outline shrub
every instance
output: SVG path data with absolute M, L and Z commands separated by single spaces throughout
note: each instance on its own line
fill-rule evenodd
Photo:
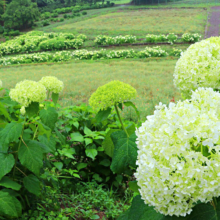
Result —
M 84 11 L 83 10 L 82 15 L 87 15 L 87 13 L 88 12 Z
M 80 13 L 75 13 L 75 15 L 79 17 L 80 15 Z
M 198 42 L 201 37 L 202 36 L 196 33 L 194 34 L 188 33 L 186 33 L 182 35 L 182 39 L 184 42 L 188 42 L 193 43 L 194 42 Z
M 47 19 L 51 17 L 51 13 L 49 12 L 44 12 L 46 13 L 42 14 L 42 17 L 45 19 Z
M 50 15 L 54 18 L 58 17 L 58 13 L 57 14 L 56 12 Z
M 77 13 L 81 11 L 77 8 L 74 8 L 72 11 L 72 13 Z
M 50 25 L 50 24 L 49 20 L 44 20 L 42 24 L 43 26 L 47 26 Z
M 4 29 L 0 24 L 0 34 L 3 34 L 4 33 Z
M 62 18 L 61 17 L 60 22 L 63 22 L 64 20 L 64 18 Z
M 66 13 L 65 15 L 64 13 L 63 18 L 67 18 L 68 17 Z

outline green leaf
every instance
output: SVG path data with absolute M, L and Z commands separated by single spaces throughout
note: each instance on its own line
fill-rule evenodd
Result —
M 103 147 L 105 152 L 108 156 L 113 157 L 114 150 L 114 146 L 113 142 L 111 138 L 111 134 L 116 131 L 119 131 L 119 129 L 112 129 L 108 131 L 104 140 L 102 143 L 102 147 Z
M 104 166 L 109 167 L 111 163 L 112 162 L 108 159 L 103 159 L 99 164 Z
M 63 163 L 61 162 L 55 162 L 53 163 L 56 168 L 60 171 L 61 171 L 63 167 Z
M 15 160 L 13 155 L 12 154 L 8 154 L 0 153 L 0 179 L 1 180 L 3 176 L 4 176 L 8 173 L 10 172 L 13 167 L 15 163 Z
M 84 129 L 84 133 L 89 136 L 93 134 L 93 133 L 89 128 L 85 126 Z
M 65 145 L 66 144 L 66 140 L 64 136 L 56 129 L 58 128 L 55 128 L 55 132 L 58 138 L 61 142 L 61 144 Z
M 8 216 L 13 217 L 19 217 L 21 215 L 22 207 L 20 202 L 16 198 L 12 196 L 8 193 L 6 192 L 0 191 L 0 215 Z
M 57 93 L 52 93 L 52 99 L 55 105 L 56 105 L 59 97 L 59 94 Z
M 70 149 L 66 148 L 61 149 L 63 150 L 58 150 L 61 155 L 62 153 L 62 155 L 67 157 L 70 158 L 75 159 L 73 156 L 74 153 L 75 155 L 75 149 L 73 148 L 68 148 Z
M 42 135 L 46 134 L 49 139 L 51 135 L 51 129 L 42 123 L 40 122 L 35 123 L 38 125 L 38 131 L 39 131 L 38 135 Z M 33 130 L 34 132 L 34 129 Z
M 130 181 L 129 184 L 129 189 L 130 189 L 135 192 L 138 193 L 139 193 L 139 186 L 137 185 L 137 181 Z
M 25 108 L 26 112 L 26 113 L 29 117 L 33 117 L 33 116 L 38 114 L 39 110 L 39 103 L 37 102 L 32 102 L 29 106 Z
M 9 143 L 16 141 L 17 141 L 22 132 L 22 127 L 23 127 L 22 123 L 12 122 L 8 124 L 7 124 L 5 128 L 4 129 L 0 131 L 0 141 L 1 145 L 0 147 L 0 151 L 5 152 L 9 149 L 8 148 Z
M 89 138 L 85 138 L 85 140 L 86 146 L 92 143 L 93 143 L 93 139 Z
M 79 127 L 79 122 L 77 121 L 70 121 L 69 123 L 74 126 L 74 127 L 78 129 Z
M 77 165 L 77 169 L 80 170 L 86 167 L 87 167 L 87 163 L 80 163 L 78 164 Z
M 111 108 L 110 107 L 105 110 L 100 110 L 97 114 L 95 118 L 96 118 L 98 124 L 99 123 L 105 120 L 106 120 L 111 112 Z
M 84 139 L 83 135 L 78 132 L 73 132 L 75 133 L 71 133 L 71 141 L 78 142 L 83 142 L 84 140 Z
M 135 142 L 136 140 L 136 136 L 137 135 L 133 134 L 129 137 L 127 137 L 126 133 L 123 131 L 117 131 L 113 133 L 112 132 L 111 137 L 115 147 L 112 161 L 111 167 L 110 167 L 113 172 L 120 174 L 124 172 L 129 166 L 134 167 L 136 167 L 137 153 L 137 146 Z
M 86 155 L 94 160 L 97 155 L 98 154 L 96 149 L 86 149 L 85 151 Z
M 52 135 L 48 141 L 48 137 L 47 139 L 46 135 L 41 135 L 39 136 L 38 137 L 38 138 L 40 142 L 40 143 L 44 144 L 45 148 L 46 151 L 43 152 L 47 153 L 49 152 L 54 153 L 56 150 L 56 141 L 53 137 Z
M 133 135 L 131 134 L 135 133 L 136 128 L 135 125 L 136 124 L 131 123 L 133 124 L 129 124 L 126 128 L 127 131 L 129 135 Z
M 52 129 L 50 130 L 53 130 L 55 126 L 55 122 L 56 123 L 58 118 L 58 114 L 55 109 L 56 108 L 50 107 L 46 110 L 44 109 L 43 108 L 40 112 L 40 117 L 43 123 L 50 128 Z
M 29 169 L 31 171 L 36 175 L 38 176 L 40 174 L 40 170 L 43 165 L 43 155 L 41 147 L 37 141 L 32 140 L 27 142 L 24 144 L 23 142 L 18 152 L 18 157 L 22 165 Z
M 40 189 L 40 182 L 38 178 L 32 174 L 29 175 L 25 177 L 24 176 L 23 182 L 26 189 L 31 193 L 35 194 L 35 195 L 39 196 L 41 192 Z
M 123 103 L 124 105 L 128 107 L 131 106 L 133 108 L 134 108 L 135 111 L 139 119 L 140 119 L 140 114 L 136 106 L 130 101 L 127 101 Z
M 116 180 L 120 185 L 122 183 L 123 177 L 122 175 L 118 175 L 116 176 Z
M 10 116 L 3 104 L 0 102 L 0 115 L 4 115 L 6 119 L 7 118 L 10 122 L 11 120 Z
M 21 185 L 16 182 L 12 181 L 9 177 L 6 176 L 2 178 L 0 182 L 0 186 L 7 187 L 5 188 L 10 188 L 14 190 L 20 190 L 21 186 Z

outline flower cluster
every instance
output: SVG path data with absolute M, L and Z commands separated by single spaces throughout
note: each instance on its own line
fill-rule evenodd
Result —
M 190 33 L 186 33 L 182 35 L 182 40 L 185 42 L 189 42 L 193 43 L 194 42 L 198 42 L 200 39 L 201 37 L 202 36 L 197 33 L 192 34 Z
M 105 35 L 100 35 L 95 38 L 94 42 L 99 45 L 110 45 L 119 44 L 128 43 L 132 43 L 136 42 L 136 37 L 134 36 L 129 35 L 123 36 L 110 37 Z
M 146 35 L 146 42 L 152 43 L 161 42 L 167 42 L 171 44 L 172 44 L 177 41 L 178 37 L 178 36 L 172 33 L 171 33 L 167 35 L 162 34 L 158 35 L 150 34 Z
M 173 48 L 170 53 L 171 56 L 180 57 L 183 51 L 181 49 Z
M 145 50 L 138 52 L 137 55 L 139 58 L 157 57 L 164 57 L 169 55 L 166 51 L 157 46 L 158 47 L 146 47 Z
M 200 201 L 204 203 L 212 200 L 212 198 L 220 196 L 220 122 L 220 93 L 214 91 L 210 88 L 200 88 L 193 93 L 191 100 L 180 101 L 176 104 L 170 103 L 168 108 L 160 103 L 152 116 L 148 116 L 146 121 L 142 125 L 136 132 L 137 136 L 138 156 L 137 164 L 138 168 L 135 175 L 137 179 L 141 195 L 147 205 L 154 206 L 156 210 L 165 215 L 169 215 L 184 216 L 192 211 L 193 206 Z
M 131 99 L 136 97 L 137 93 L 135 89 L 131 86 L 130 85 L 117 80 L 113 81 L 112 81 L 98 88 L 91 96 L 89 100 L 89 104 L 95 109 L 100 110 L 98 109 L 102 110 L 112 106 L 118 103 L 123 103 L 123 102 Z
M 20 104 L 25 107 L 27 107 L 33 102 L 42 102 L 45 100 L 46 96 L 46 88 L 41 83 L 29 80 L 25 80 L 16 84 L 15 88 L 10 90 L 10 91 L 9 95 L 12 100 L 16 101 Z
M 57 77 L 51 76 L 45 76 L 47 77 L 42 77 L 42 79 L 38 82 L 40 83 L 45 86 L 45 87 L 47 90 L 47 91 L 55 93 L 60 93 L 63 89 L 64 85 L 62 81 L 58 80 Z
M 214 89 L 220 89 L 220 68 L 219 70 L 220 62 L 220 37 L 213 37 L 208 39 L 198 42 L 192 45 L 185 51 L 177 62 L 174 72 L 174 83 L 177 88 L 182 92 L 185 97 L 188 97 L 191 93 L 191 89 L 193 91 L 199 87 L 210 87 Z

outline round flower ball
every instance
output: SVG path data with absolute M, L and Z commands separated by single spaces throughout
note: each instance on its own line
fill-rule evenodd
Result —
M 137 93 L 137 91 L 131 86 L 130 85 L 117 80 L 113 81 L 112 81 L 98 88 L 91 96 L 89 100 L 89 104 L 95 109 L 100 110 L 108 109 L 107 108 L 112 106 L 118 103 L 122 103 L 123 102 L 131 99 L 136 97 Z
M 210 201 L 215 197 L 220 196 L 220 93 L 216 92 L 211 88 L 200 88 L 192 93 L 191 100 L 180 101 L 176 103 L 170 103 L 168 107 L 160 103 L 155 110 L 154 115 L 148 116 L 146 121 L 142 125 L 136 132 L 137 137 L 138 155 L 137 163 L 138 167 L 135 176 L 137 180 L 141 195 L 146 204 L 155 207 L 155 210 L 165 215 L 185 216 L 191 212 L 194 205 L 199 201 L 206 203 Z
M 29 80 L 25 80 L 16 84 L 15 88 L 10 90 L 10 91 L 9 95 L 12 100 L 16 101 L 22 105 L 22 106 L 27 107 L 32 103 L 30 102 L 43 102 L 46 98 L 46 88 L 40 83 L 33 81 Z
M 63 82 L 57 79 L 59 78 L 52 76 L 45 76 L 47 77 L 42 77 L 42 79 L 38 82 L 44 85 L 48 91 L 55 93 L 59 93 L 63 90 L 64 86 Z
M 196 43 L 190 46 L 181 56 L 179 60 L 177 61 L 174 72 L 174 84 L 180 91 L 185 97 L 189 97 L 191 94 L 191 90 L 195 91 L 198 87 L 210 87 L 214 89 L 220 89 L 220 37 L 212 37 L 205 40 Z

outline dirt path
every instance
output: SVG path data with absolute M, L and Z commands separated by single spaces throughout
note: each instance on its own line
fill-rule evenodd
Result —
M 220 29 L 219 25 L 220 27 L 220 6 L 216 6 L 211 8 L 211 12 L 208 18 L 208 22 L 210 25 L 207 30 L 205 38 L 208 38 L 214 36 L 219 36 Z

